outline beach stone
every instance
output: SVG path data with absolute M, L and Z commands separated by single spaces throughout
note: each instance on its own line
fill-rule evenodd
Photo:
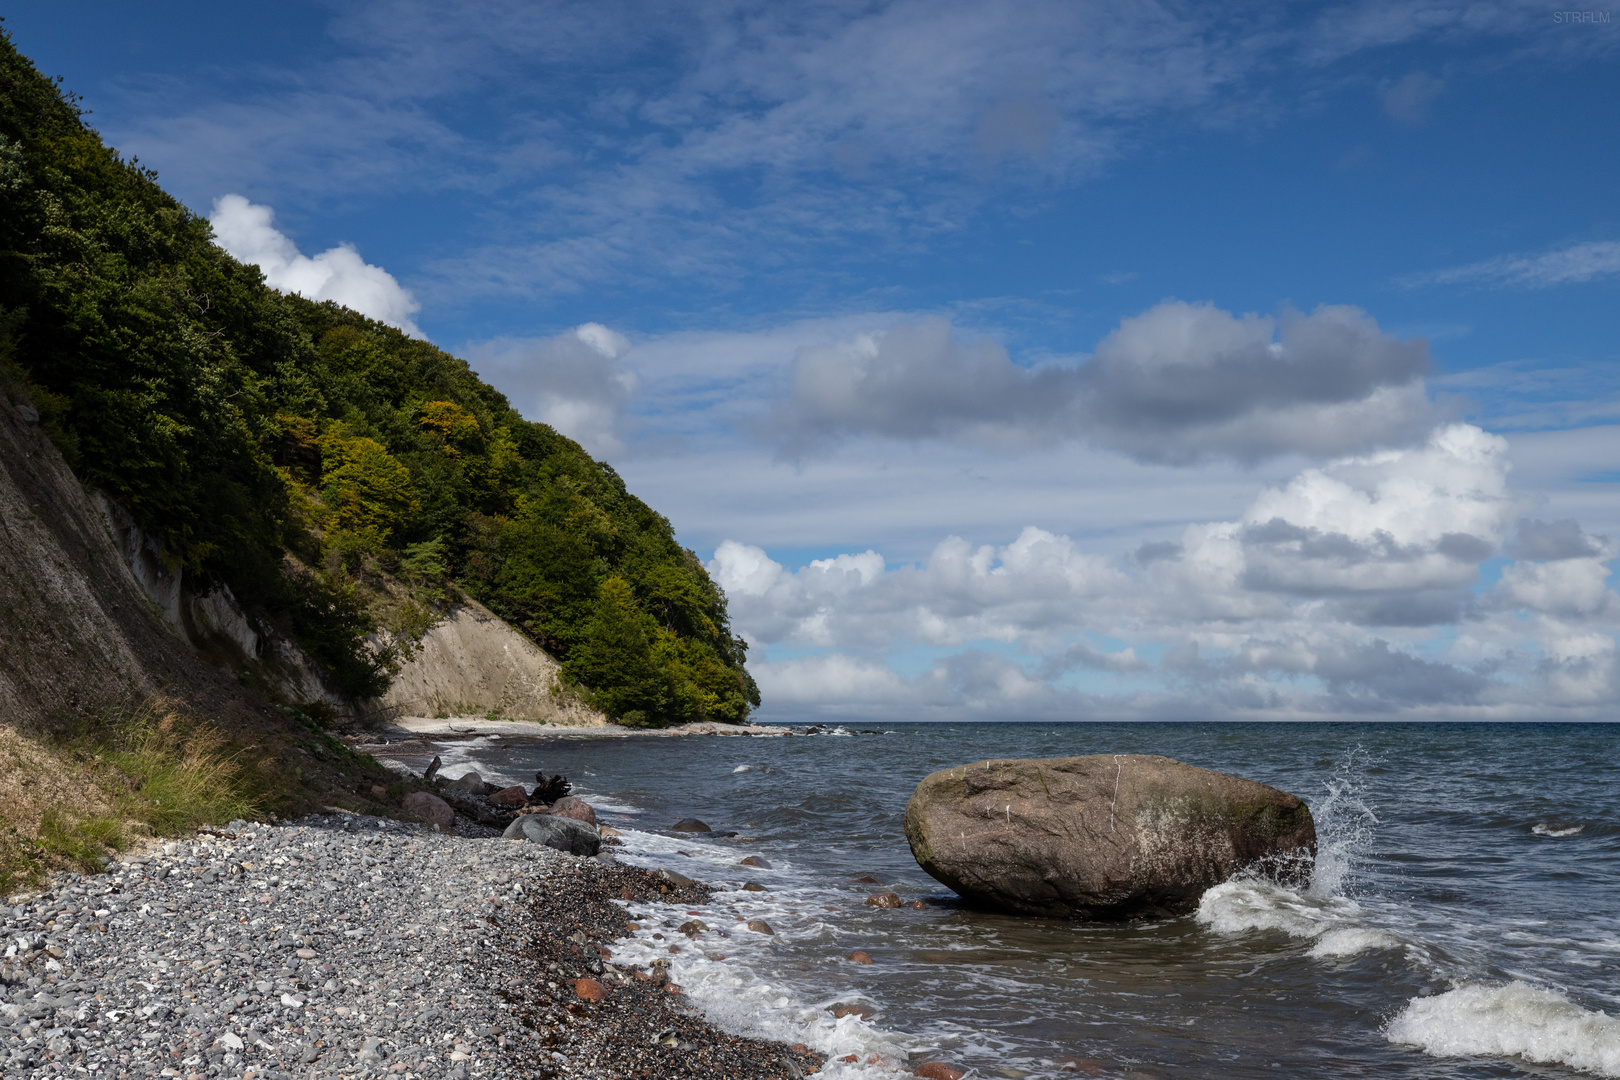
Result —
M 518 807 L 525 805 L 529 799 L 526 789 L 520 785 L 502 789 L 489 796 L 489 802 L 499 805 Z
M 708 833 L 713 831 L 707 824 L 698 819 L 688 818 L 679 821 L 671 827 L 671 831 L 686 833 Z
M 775 936 L 775 931 L 767 921 L 761 919 L 759 920 L 751 920 L 746 924 L 749 930 L 766 935 L 771 936 Z
M 477 771 L 470 771 L 455 779 L 450 781 L 446 786 L 450 788 L 466 792 L 472 795 L 481 796 L 485 794 L 487 786 Z
M 1260 866 L 1293 883 L 1308 878 L 1317 843 L 1309 807 L 1296 796 L 1254 781 L 1198 768 L 1159 755 L 1109 754 L 1080 757 L 989 761 L 934 772 L 919 784 L 905 810 L 905 833 L 921 868 L 976 906 L 1011 913 L 1053 917 L 1118 918 L 1183 914 L 1195 908 L 1204 891 L 1245 868 Z
M 589 1001 L 602 1001 L 605 995 L 605 989 L 601 983 L 589 978 L 581 978 L 574 981 L 575 994 L 580 998 Z
M 758 883 L 750 881 L 746 882 L 742 885 L 742 891 L 759 892 L 767 891 L 764 886 Z
M 834 1005 L 831 1011 L 833 1016 L 840 1019 L 852 1015 L 864 1020 L 869 1019 L 876 1014 L 876 1010 L 870 1006 L 863 1003 L 847 1004 Z
M 751 855 L 739 860 L 739 865 L 743 865 L 763 869 L 772 869 L 772 864 L 761 856 Z
M 881 908 L 896 909 L 902 907 L 902 901 L 896 893 L 890 892 L 882 892 L 866 897 L 865 905 Z
M 427 792 L 413 792 L 405 796 L 402 802 L 402 809 L 404 813 L 425 823 L 444 829 L 449 828 L 454 820 L 454 811 L 445 801 Z
M 664 867 L 657 871 L 657 875 L 675 887 L 687 887 L 695 884 L 694 880 Z
M 551 808 L 551 814 L 558 816 L 565 817 L 584 822 L 594 827 L 598 824 L 596 815 L 593 808 L 585 801 L 575 796 L 566 796 L 554 802 Z
M 600 839 L 592 827 L 575 819 L 550 815 L 532 814 L 518 817 L 502 833 L 504 839 L 525 840 L 573 855 L 594 856 L 600 851 Z
M 860 964 L 870 965 L 874 963 L 873 958 L 867 953 L 863 951 L 854 951 L 846 958 L 850 961 Z
M 866 884 L 874 884 L 879 883 L 879 879 L 870 875 L 864 875 L 855 879 L 854 878 L 855 883 Z
M 913 1070 L 913 1075 L 928 1080 L 959 1080 L 966 1075 L 964 1070 L 942 1062 L 931 1062 L 920 1065 Z

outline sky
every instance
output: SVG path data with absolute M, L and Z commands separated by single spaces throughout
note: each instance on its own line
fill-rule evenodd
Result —
M 81 97 L 93 126 L 214 226 L 220 245 L 286 290 L 343 302 L 466 358 L 522 412 L 577 439 L 671 522 L 725 590 L 771 721 L 1184 719 L 1610 720 L 1620 716 L 1620 610 L 1611 575 L 1620 546 L 1620 31 L 1609 15 L 1531 3 L 1117 4 L 1066 2 L 656 3 L 12 3 L 2 11 L 16 46 Z

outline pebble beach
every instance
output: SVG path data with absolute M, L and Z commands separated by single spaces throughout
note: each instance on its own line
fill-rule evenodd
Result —
M 793 1078 L 816 1070 L 822 1059 L 807 1050 L 725 1034 L 702 1021 L 658 963 L 637 968 L 613 963 L 612 942 L 632 931 L 630 905 L 644 900 L 703 905 L 708 889 L 680 877 L 493 837 L 457 821 L 463 836 L 381 818 L 332 813 L 278 825 L 242 822 L 128 855 L 99 875 L 58 875 L 45 891 L 15 900 L 3 913 L 6 944 L 0 970 L 0 1072 L 7 1077 L 170 1077 L 263 1080 L 363 1077 L 435 1078 L 713 1076 Z

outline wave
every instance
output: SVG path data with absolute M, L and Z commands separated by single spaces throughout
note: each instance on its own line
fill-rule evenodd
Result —
M 1265 879 L 1241 878 L 1227 881 L 1207 890 L 1202 898 L 1194 919 L 1221 934 L 1237 934 L 1257 930 L 1277 930 L 1300 939 L 1315 939 L 1309 955 L 1319 958 L 1340 958 L 1378 949 L 1401 947 L 1401 940 L 1385 930 L 1361 925 L 1365 912 L 1355 900 L 1342 897 L 1321 898 L 1301 894 Z
M 1545 822 L 1534 824 L 1531 830 L 1532 834 L 1541 836 L 1554 837 L 1567 837 L 1577 835 L 1585 831 L 1585 825 L 1563 826 Z
M 1559 993 L 1515 981 L 1503 986 L 1468 985 L 1434 996 L 1413 999 L 1387 1026 L 1384 1033 L 1391 1043 L 1411 1045 L 1434 1057 L 1516 1056 L 1537 1064 L 1557 1064 L 1606 1077 L 1620 1077 L 1620 1019 L 1583 1008 Z

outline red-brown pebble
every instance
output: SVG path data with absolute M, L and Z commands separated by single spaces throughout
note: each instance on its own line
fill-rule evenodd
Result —
M 966 1075 L 964 1071 L 955 1067 L 942 1062 L 930 1062 L 917 1067 L 913 1072 L 915 1076 L 925 1078 L 925 1080 L 959 1080 Z
M 859 1061 L 858 1055 L 854 1054 L 848 1054 L 838 1060 L 847 1063 L 855 1063 Z
M 591 979 L 582 978 L 575 981 L 574 986 L 576 994 L 579 998 L 589 1001 L 601 1001 L 605 995 L 605 990 L 601 983 Z
M 749 930 L 774 937 L 775 931 L 766 920 L 752 920 L 746 924 Z
M 863 951 L 856 951 L 849 954 L 847 959 L 858 964 L 874 964 L 873 958 L 867 953 Z
M 1100 1076 L 1106 1071 L 1103 1065 L 1095 1060 L 1070 1056 L 1061 1059 L 1060 1067 L 1066 1070 L 1075 1071 L 1087 1076 Z
M 894 892 L 884 892 L 871 895 L 864 900 L 866 905 L 875 907 L 896 909 L 900 907 L 902 903 L 900 897 Z

